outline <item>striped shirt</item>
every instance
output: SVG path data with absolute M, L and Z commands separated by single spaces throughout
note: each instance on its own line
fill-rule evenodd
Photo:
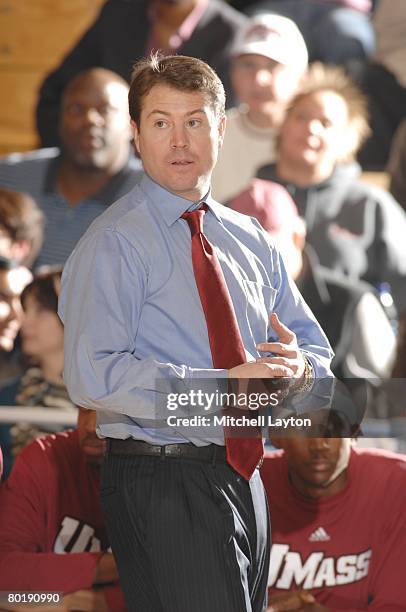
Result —
M 60 152 L 58 148 L 48 148 L 26 153 L 15 153 L 0 161 L 0 185 L 19 191 L 27 192 L 34 198 L 44 214 L 45 218 L 44 244 L 35 264 L 35 268 L 43 265 L 64 264 L 76 245 L 78 241 L 96 217 L 107 209 L 109 205 L 132 189 L 139 181 L 143 173 L 141 162 L 135 158 L 131 158 L 126 166 L 110 180 L 106 187 L 89 198 L 71 206 L 58 191 L 56 183 L 57 170 L 60 162 Z

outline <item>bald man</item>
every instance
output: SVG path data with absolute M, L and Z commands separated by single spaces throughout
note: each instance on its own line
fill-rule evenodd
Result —
M 13 154 L 0 163 L 0 185 L 29 193 L 42 209 L 46 219 L 44 243 L 35 265 L 63 264 L 90 223 L 113 202 L 129 191 L 140 180 L 142 173 L 142 165 L 132 154 L 130 147 L 130 128 L 128 110 L 128 85 L 118 74 L 103 68 L 93 68 L 79 74 L 71 80 L 64 91 L 59 126 L 61 148 L 40 149 L 26 154 Z

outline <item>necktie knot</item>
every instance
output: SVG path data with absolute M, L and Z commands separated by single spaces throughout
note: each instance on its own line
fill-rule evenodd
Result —
M 205 213 L 208 209 L 208 205 L 204 203 L 200 208 L 190 212 L 184 212 L 180 218 L 187 220 L 191 233 L 192 238 L 196 234 L 203 233 L 203 218 Z

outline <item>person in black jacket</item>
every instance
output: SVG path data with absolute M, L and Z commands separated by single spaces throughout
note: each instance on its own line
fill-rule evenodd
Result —
M 37 128 L 39 132 L 42 146 L 54 146 L 59 144 L 57 129 L 58 115 L 63 89 L 76 74 L 86 69 L 97 66 L 110 69 L 129 81 L 133 63 L 153 50 L 159 49 L 200 58 L 214 68 L 225 85 L 226 93 L 231 93 L 229 82 L 229 53 L 236 33 L 247 20 L 245 16 L 226 4 L 223 0 L 107 0 L 96 20 L 55 70 L 47 76 L 40 89 L 37 111 Z M 231 96 L 228 105 L 232 103 Z

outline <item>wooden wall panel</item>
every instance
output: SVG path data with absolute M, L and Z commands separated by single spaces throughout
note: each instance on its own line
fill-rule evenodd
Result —
M 38 88 L 44 77 L 63 57 L 94 19 L 104 0 L 0 0 L 0 79 L 3 94 L 0 98 L 0 154 L 20 150 L 27 150 L 35 148 L 38 142 L 34 124 L 34 114 Z

